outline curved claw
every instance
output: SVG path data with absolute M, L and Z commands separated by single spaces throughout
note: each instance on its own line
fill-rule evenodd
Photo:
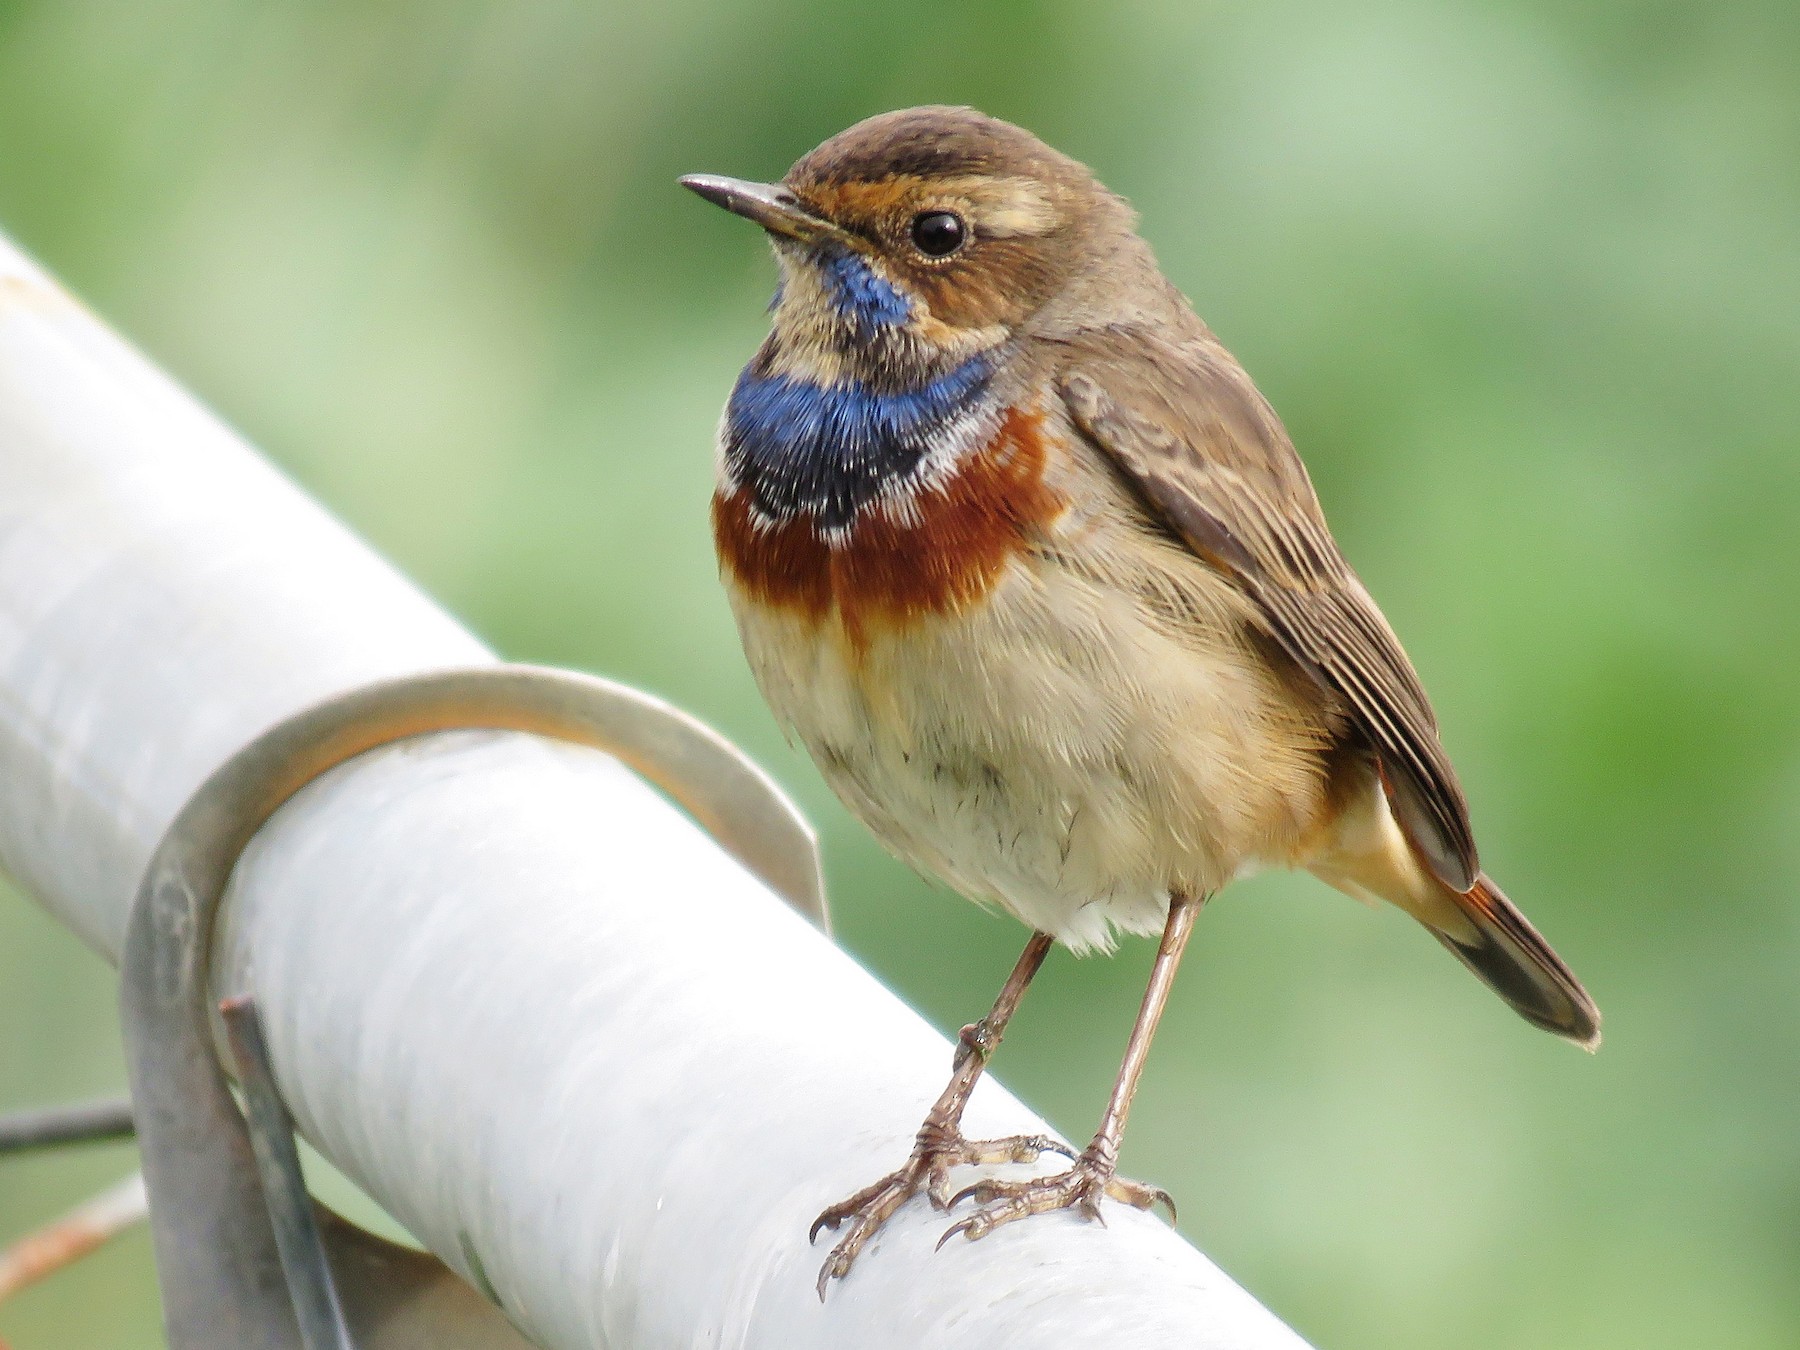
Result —
M 1047 1135 L 1026 1135 L 975 1141 L 964 1139 L 953 1127 L 931 1130 L 929 1121 L 910 1160 L 898 1171 L 823 1211 L 808 1230 L 809 1245 L 815 1242 L 822 1231 L 849 1224 L 820 1272 L 818 1287 L 822 1298 L 832 1279 L 846 1276 L 864 1246 L 902 1204 L 922 1190 L 935 1209 L 945 1213 L 972 1195 L 984 1202 L 1007 1193 L 999 1182 L 981 1182 L 950 1196 L 949 1170 L 957 1166 L 994 1166 L 1035 1162 L 1044 1153 L 1056 1153 L 1072 1160 L 1079 1157 L 1064 1143 Z M 972 1238 L 982 1236 L 996 1225 L 991 1216 L 980 1215 L 969 1225 L 954 1226 L 951 1232 L 962 1231 Z
M 1142 1210 L 1150 1210 L 1159 1204 L 1166 1208 L 1171 1223 L 1178 1222 L 1175 1202 L 1169 1191 L 1161 1187 L 1116 1178 L 1109 1181 L 1105 1187 L 1106 1193 L 1112 1198 Z
M 835 1254 L 824 1263 L 816 1283 L 816 1289 L 819 1300 L 824 1303 L 830 1281 L 834 1278 L 841 1278 L 848 1273 L 850 1262 L 839 1257 Z
M 1020 1181 L 985 1179 L 964 1188 L 951 1198 L 951 1208 L 969 1199 L 980 1205 L 976 1212 L 948 1228 L 939 1240 L 937 1250 L 959 1233 L 969 1240 L 977 1240 L 1004 1225 L 1029 1216 L 1059 1210 L 1070 1210 L 1105 1227 L 1106 1217 L 1101 1203 L 1104 1196 L 1146 1211 L 1160 1202 L 1174 1215 L 1174 1203 L 1167 1190 L 1116 1177 L 1109 1166 L 1082 1155 L 1067 1172 Z
M 1036 1156 L 1045 1153 L 1054 1153 L 1072 1162 L 1080 1156 L 1070 1145 L 1046 1135 L 1033 1135 L 1025 1138 L 1022 1142 L 1030 1147 Z M 1020 1158 L 1016 1161 L 1025 1162 L 1035 1161 L 1035 1156 L 1030 1158 Z
M 957 1222 L 947 1229 L 940 1237 L 934 1247 L 934 1252 L 941 1251 L 942 1247 L 959 1233 L 969 1235 L 970 1240 L 975 1240 L 970 1231 L 974 1224 L 974 1217 Z
M 822 1302 L 831 1280 L 847 1275 L 864 1245 L 917 1188 L 917 1178 L 910 1169 L 889 1178 L 870 1192 L 852 1198 L 857 1208 L 847 1214 L 845 1208 L 850 1202 L 834 1207 L 821 1216 L 821 1221 L 829 1220 L 833 1226 L 845 1216 L 852 1219 L 849 1230 L 834 1247 L 821 1268 L 816 1287 Z
M 1161 1187 L 1151 1187 L 1150 1203 L 1142 1207 L 1149 1209 L 1160 1203 L 1167 1211 L 1170 1223 L 1174 1225 L 1178 1223 L 1178 1216 L 1176 1206 L 1171 1194 L 1165 1189 Z
M 950 1211 L 965 1200 L 974 1199 L 979 1203 L 985 1203 L 991 1196 L 983 1193 L 989 1184 L 985 1181 L 972 1184 L 961 1189 L 951 1196 L 945 1208 Z
M 809 1245 L 815 1242 L 820 1230 L 828 1228 L 834 1231 L 847 1220 L 856 1218 L 878 1203 L 897 1186 L 907 1187 L 915 1165 L 910 1163 L 908 1167 L 890 1175 L 822 1211 L 809 1229 Z

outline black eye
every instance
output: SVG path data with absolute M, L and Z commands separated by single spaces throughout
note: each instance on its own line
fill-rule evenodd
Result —
M 922 253 L 930 257 L 944 257 L 956 251 L 964 243 L 967 231 L 963 220 L 955 214 L 944 211 L 932 211 L 918 214 L 911 223 L 910 236 L 915 247 Z

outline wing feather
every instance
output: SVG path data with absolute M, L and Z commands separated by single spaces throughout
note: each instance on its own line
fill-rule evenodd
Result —
M 1209 334 L 1176 342 L 1144 330 L 1114 328 L 1070 342 L 1059 386 L 1076 427 L 1119 469 L 1143 499 L 1198 556 L 1235 578 L 1254 602 L 1272 638 L 1319 684 L 1339 697 L 1376 755 L 1391 807 L 1419 854 L 1438 877 L 1460 893 L 1475 885 L 1480 869 L 1462 791 L 1442 746 L 1430 703 L 1396 636 L 1334 543 L 1305 470 L 1278 419 L 1238 364 Z

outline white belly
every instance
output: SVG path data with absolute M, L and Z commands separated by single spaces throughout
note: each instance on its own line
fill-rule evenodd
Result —
M 1274 677 L 1242 640 L 1235 599 L 1224 592 L 1184 596 L 1193 606 L 1177 629 L 1112 587 L 1059 568 L 1016 562 L 988 598 L 963 614 L 923 619 L 900 633 L 875 633 L 859 651 L 836 624 L 731 598 L 750 665 L 767 700 L 851 810 L 898 856 L 977 901 L 993 903 L 1078 950 L 1110 947 L 1115 929 L 1150 933 L 1161 928 L 1171 890 L 1204 896 L 1261 861 L 1288 862 L 1322 807 L 1317 735 L 1295 726 Z M 1211 585 L 1183 577 L 1188 592 Z

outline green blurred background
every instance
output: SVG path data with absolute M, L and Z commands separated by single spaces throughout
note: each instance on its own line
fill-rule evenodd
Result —
M 753 691 L 714 578 L 705 518 L 712 428 L 734 373 L 759 339 L 774 270 L 756 233 L 673 186 L 682 171 L 774 176 L 818 140 L 870 112 L 922 101 L 970 102 L 1034 128 L 1134 200 L 1167 268 L 1288 418 L 1343 542 L 1425 674 L 1474 805 L 1486 862 L 1583 975 L 1607 1014 L 1607 1047 L 1593 1060 L 1520 1024 L 1407 921 L 1282 875 L 1236 886 L 1206 913 L 1134 1117 L 1124 1165 L 1175 1190 L 1187 1234 L 1322 1349 L 1788 1346 L 1800 1343 L 1800 723 L 1794 686 L 1800 565 L 1800 6 L 1679 2 L 994 4 L 665 1 L 655 4 L 47 0 L 0 4 L 0 224 L 505 654 L 619 675 L 710 718 L 775 770 L 821 821 L 843 942 L 944 1029 L 982 1012 L 1024 937 L 882 856 L 781 740 Z M 24 899 L 0 897 L 0 1109 L 115 1088 L 122 1080 L 108 972 Z M 1054 958 L 1001 1057 L 1002 1076 L 1073 1137 L 1093 1128 L 1142 984 L 1149 948 L 1134 941 L 1112 961 Z M 22 1350 L 159 1345 L 148 1245 L 140 1234 L 0 1308 L 0 1334 Z M 127 1148 L 0 1165 L 0 1239 L 19 1233 L 130 1167 Z

